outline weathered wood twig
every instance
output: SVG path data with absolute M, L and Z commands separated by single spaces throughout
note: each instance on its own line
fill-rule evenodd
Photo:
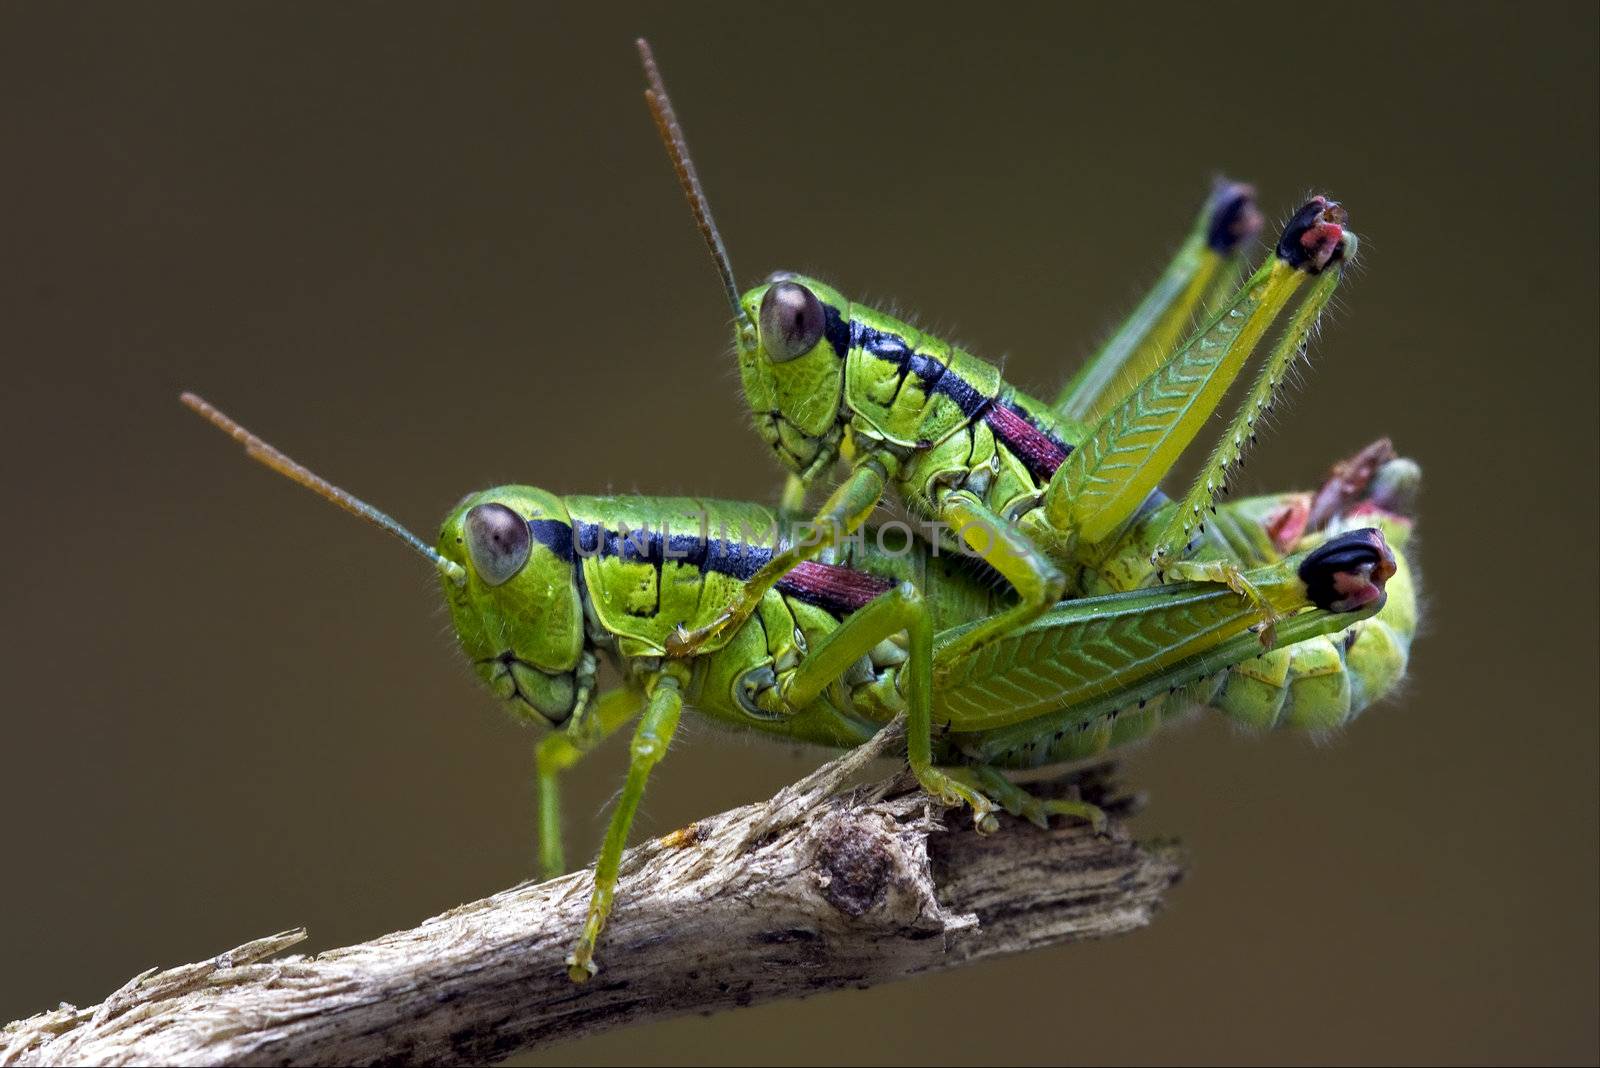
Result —
M 636 848 L 626 856 L 618 907 L 601 942 L 601 973 L 585 987 L 569 983 L 562 962 L 581 921 L 592 879 L 588 871 L 510 889 L 366 943 L 316 954 L 267 960 L 306 938 L 300 930 L 256 940 L 208 961 L 138 975 L 97 1006 L 59 1008 L 6 1026 L 0 1034 L 0 1064 L 473 1064 L 642 1020 L 726 1008 L 846 986 L 866 986 L 1060 942 L 1119 934 L 1145 925 L 1182 868 L 1176 848 L 1135 844 L 1118 827 L 1105 839 L 1076 824 L 1044 831 L 1008 818 L 999 833 L 982 837 L 953 812 L 945 830 L 939 812 L 905 775 L 840 794 L 835 792 L 890 743 L 887 739 L 834 762 L 763 804 L 732 810 Z M 1091 772 L 1083 788 L 1115 811 L 1129 806 Z

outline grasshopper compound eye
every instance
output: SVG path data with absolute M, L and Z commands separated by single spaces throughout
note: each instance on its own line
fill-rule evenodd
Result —
M 468 512 L 464 521 L 466 548 L 474 569 L 485 583 L 491 587 L 501 585 L 517 574 L 527 562 L 531 549 L 531 536 L 526 520 L 505 505 L 491 503 L 477 505 Z
M 797 282 L 783 281 L 772 285 L 763 297 L 759 320 L 760 339 L 763 348 L 774 362 L 786 362 L 813 350 L 824 334 L 825 318 L 821 303 L 810 289 Z
M 1374 528 L 1365 528 L 1334 537 L 1311 552 L 1301 564 L 1297 574 L 1306 585 L 1310 600 L 1319 607 L 1337 613 L 1356 611 L 1384 597 L 1384 584 L 1397 572 L 1395 559 L 1381 532 Z

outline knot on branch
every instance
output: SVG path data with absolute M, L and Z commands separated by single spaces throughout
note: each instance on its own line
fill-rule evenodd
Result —
M 824 900 L 850 918 L 859 918 L 885 903 L 892 890 L 900 897 L 912 897 L 919 904 L 931 895 L 932 884 L 926 869 L 926 857 L 916 870 L 906 868 L 905 844 L 877 820 L 869 820 L 834 810 L 818 821 L 817 878 Z

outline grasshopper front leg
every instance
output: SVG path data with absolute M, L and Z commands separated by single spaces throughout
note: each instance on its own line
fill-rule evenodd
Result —
M 642 700 L 641 695 L 631 690 L 614 690 L 600 697 L 577 732 L 565 731 L 548 735 L 541 740 L 536 751 L 536 762 L 539 800 L 539 852 L 541 877 L 548 880 L 565 873 L 565 866 L 558 776 L 591 752 L 616 730 L 637 714 Z
M 743 624 L 772 587 L 798 564 L 813 559 L 840 539 L 858 529 L 878 505 L 887 484 L 886 464 L 892 463 L 891 458 L 873 453 L 862 457 L 853 468 L 849 477 L 832 495 L 812 522 L 812 537 L 798 540 L 774 555 L 762 568 L 745 583 L 738 597 L 710 623 L 691 631 L 679 629 L 666 641 L 668 656 L 683 658 L 694 656 L 709 644 Z M 792 498 L 792 491 L 785 491 L 786 502 Z
M 786 682 L 780 696 L 783 704 L 797 711 L 814 701 L 854 663 L 887 638 L 904 631 L 910 640 L 902 684 L 907 704 L 908 761 L 923 788 L 948 805 L 970 805 L 979 829 L 994 830 L 996 805 L 977 787 L 976 778 L 962 769 L 946 770 L 934 766 L 932 751 L 932 618 L 921 592 L 906 581 L 855 612 L 814 646 Z M 570 978 L 582 983 L 598 971 L 593 959 L 596 945 L 613 903 L 622 853 L 650 772 L 666 752 L 683 706 L 681 681 L 675 673 L 661 673 L 645 686 L 650 701 L 633 738 L 627 779 L 615 807 L 595 869 L 595 882 L 583 931 L 567 961 Z

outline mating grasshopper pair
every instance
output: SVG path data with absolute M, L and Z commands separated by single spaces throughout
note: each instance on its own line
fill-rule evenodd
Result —
M 909 763 L 930 794 L 971 806 L 980 828 L 992 829 L 998 807 L 1042 823 L 1053 812 L 1103 820 L 1083 802 L 1035 800 L 1001 771 L 1078 758 L 1147 735 L 1167 715 L 1198 702 L 1259 725 L 1336 726 L 1393 686 L 1403 669 L 1416 613 L 1402 554 L 1416 469 L 1378 446 L 1345 465 L 1321 494 L 1257 498 L 1212 508 L 1209 490 L 1172 506 L 1154 488 L 1303 278 L 1318 275 L 1247 403 L 1253 416 L 1302 345 L 1354 245 L 1334 205 L 1318 199 L 1297 215 L 1275 257 L 1169 358 L 1170 341 L 1220 290 L 1253 211 L 1243 190 L 1227 185 L 1163 282 L 1057 405 L 1062 412 L 1107 413 L 1090 429 L 1005 385 L 994 367 L 842 298 L 821 284 L 786 276 L 739 296 L 658 75 L 645 50 L 652 106 L 731 294 L 745 386 L 764 435 L 796 472 L 783 511 L 798 513 L 806 486 L 847 453 L 852 471 L 803 542 L 785 536 L 788 515 L 747 503 L 628 497 L 563 497 L 521 485 L 470 495 L 447 516 L 435 548 L 296 463 L 191 394 L 184 401 L 240 441 L 253 457 L 405 539 L 437 568 L 460 644 L 480 676 L 521 717 L 558 728 L 538 745 L 541 865 L 548 875 L 563 869 L 557 776 L 637 715 L 628 774 L 600 852 L 588 919 L 568 964 L 576 981 L 592 974 L 594 948 L 613 899 L 621 853 L 652 767 L 664 756 L 685 703 L 718 721 L 835 748 L 861 744 L 896 715 L 906 715 Z M 912 538 L 848 537 L 891 489 L 915 512 L 949 524 L 954 545 L 977 551 L 982 563 Z M 621 669 L 623 688 L 597 693 L 600 657 Z M 1207 468 L 1218 479 L 1237 448 Z

